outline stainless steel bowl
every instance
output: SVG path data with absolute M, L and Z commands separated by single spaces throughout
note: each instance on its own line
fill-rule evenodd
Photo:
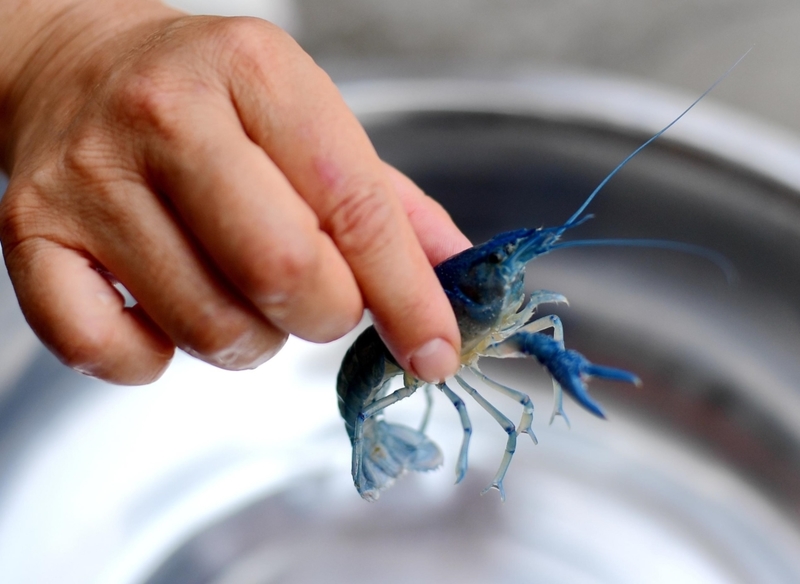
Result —
M 528 267 L 527 285 L 564 292 L 572 304 L 552 308 L 564 318 L 567 343 L 593 360 L 630 369 L 644 378 L 643 389 L 592 382 L 592 393 L 607 407 L 609 422 L 600 421 L 568 403 L 572 431 L 559 420 L 549 427 L 550 383 L 534 363 L 485 363 L 484 368 L 507 383 L 531 393 L 537 408 L 534 426 L 540 445 L 521 441 L 507 480 L 505 505 L 494 493 L 479 496 L 499 462 L 506 434 L 474 404 L 467 402 L 476 428 L 467 480 L 454 488 L 452 464 L 461 433 L 449 402 L 438 399 L 430 434 L 445 448 L 446 464 L 439 472 L 403 478 L 373 506 L 359 500 L 349 478 L 349 446 L 337 413 L 333 379 L 350 338 L 323 347 L 292 341 L 281 355 L 254 373 L 223 374 L 182 355 L 159 383 L 145 388 L 110 387 L 66 371 L 38 346 L 16 359 L 18 373 L 6 376 L 0 423 L 0 582 L 141 584 L 385 581 L 676 583 L 792 583 L 800 581 L 800 367 L 796 357 L 800 329 L 800 143 L 711 103 L 709 99 L 629 164 L 590 206 L 596 218 L 567 234 L 571 239 L 635 237 L 660 238 L 699 244 L 727 255 L 741 278 L 731 285 L 717 267 L 701 258 L 658 249 L 593 248 L 564 250 L 536 260 Z M 352 83 L 342 89 L 385 159 L 401 168 L 447 207 L 461 227 L 476 241 L 512 227 L 562 224 L 603 177 L 630 152 L 694 99 L 623 81 L 541 73 L 510 82 L 415 80 Z M 388 415 L 414 424 L 422 412 L 419 400 L 394 406 Z M 513 420 L 519 414 L 510 403 L 504 409 Z

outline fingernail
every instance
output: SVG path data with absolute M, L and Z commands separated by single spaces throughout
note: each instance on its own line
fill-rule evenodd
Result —
M 83 375 L 90 377 L 97 378 L 99 374 L 95 370 L 96 368 L 92 365 L 73 365 L 71 366 L 73 370 Z
M 283 346 L 287 339 L 286 335 L 278 342 L 274 342 L 269 346 L 265 347 L 260 343 L 254 341 L 255 335 L 251 332 L 247 332 L 228 346 L 212 353 L 200 353 L 187 345 L 181 347 L 185 352 L 212 365 L 223 369 L 235 371 L 254 369 L 273 357 Z
M 455 373 L 459 366 L 459 357 L 451 344 L 439 337 L 428 342 L 414 352 L 410 358 L 410 365 L 416 377 L 431 383 L 439 383 Z

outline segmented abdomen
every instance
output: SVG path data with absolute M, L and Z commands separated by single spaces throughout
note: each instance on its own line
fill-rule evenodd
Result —
M 354 426 L 357 418 L 364 408 L 377 399 L 380 390 L 386 381 L 403 372 L 379 336 L 375 328 L 371 326 L 362 333 L 348 350 L 343 360 L 337 380 L 337 388 L 339 411 L 345 422 L 347 433 L 352 443 L 354 437 Z

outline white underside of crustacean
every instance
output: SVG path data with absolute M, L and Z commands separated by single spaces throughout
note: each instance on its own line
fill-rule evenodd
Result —
M 511 298 L 504 306 L 497 322 L 484 337 L 462 349 L 461 361 L 462 366 L 471 367 L 475 365 L 480 357 L 485 356 L 501 357 L 510 355 L 501 355 L 496 352 L 486 353 L 489 348 L 505 340 L 529 324 L 538 306 L 547 303 L 568 303 L 567 298 L 559 293 L 543 290 L 539 290 L 534 292 L 526 299 L 523 294 L 516 298 Z M 543 330 L 553 325 L 549 325 L 537 330 Z

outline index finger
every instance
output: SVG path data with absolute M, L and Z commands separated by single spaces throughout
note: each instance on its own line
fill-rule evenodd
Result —
M 234 66 L 230 90 L 247 134 L 263 148 L 317 215 L 321 226 L 331 237 L 351 268 L 368 306 L 385 341 L 400 365 L 426 381 L 439 381 L 456 372 L 459 362 L 460 336 L 452 309 L 416 237 L 388 174 L 363 129 L 347 107 L 331 80 L 298 46 L 286 48 L 295 42 L 287 35 L 258 35 L 252 30 L 238 30 L 239 37 L 251 39 L 231 55 Z M 251 22 L 241 26 L 270 26 Z

